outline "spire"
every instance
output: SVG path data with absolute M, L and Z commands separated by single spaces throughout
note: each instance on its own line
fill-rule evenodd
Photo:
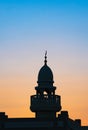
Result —
M 45 51 L 45 59 L 44 62 L 46 66 L 47 64 L 47 51 Z

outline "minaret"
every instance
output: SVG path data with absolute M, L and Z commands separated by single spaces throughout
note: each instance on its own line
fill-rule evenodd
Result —
M 56 112 L 59 112 L 61 109 L 61 105 L 60 101 L 61 103 L 60 97 L 59 95 L 55 95 L 55 92 L 56 88 L 57 87 L 53 86 L 54 81 L 53 80 L 53 74 L 50 68 L 48 67 L 47 62 L 47 51 L 45 54 L 44 66 L 40 69 L 38 76 L 38 82 L 37 80 L 38 86 L 35 87 L 36 93 L 36 95 L 32 95 L 31 98 L 31 103 L 30 108 L 32 112 L 35 112 L 36 116 L 36 118 L 52 119 L 55 119 L 56 117 Z

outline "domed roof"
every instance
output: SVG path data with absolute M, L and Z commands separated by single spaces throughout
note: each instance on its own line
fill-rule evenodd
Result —
M 45 64 L 44 65 L 40 70 L 38 74 L 38 81 L 37 82 L 39 85 L 40 87 L 41 85 L 44 86 L 42 85 L 52 86 L 54 82 L 53 79 L 53 75 L 52 71 L 48 65 L 47 66 L 47 62 L 46 58 L 47 58 L 45 53 L 45 62 L 44 60 Z
M 40 70 L 38 76 L 38 82 L 48 82 L 46 81 L 50 82 L 53 82 L 53 74 L 50 68 L 51 67 L 49 67 L 46 65 L 44 65 Z

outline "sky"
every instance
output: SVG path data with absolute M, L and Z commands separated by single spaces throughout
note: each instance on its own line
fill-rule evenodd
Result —
M 35 87 L 37 84 L 37 79 L 38 73 L 40 69 L 44 64 L 44 58 L 45 50 L 47 50 L 47 54 L 48 66 L 52 69 L 54 77 L 54 84 L 57 88 L 55 93 L 61 96 L 61 100 L 62 110 L 67 110 L 70 118 L 75 119 L 81 119 L 83 125 L 88 125 L 88 0 L 0 0 L 0 112 L 5 111 L 8 117 L 32 117 L 36 116 L 30 111 L 30 96 L 35 94 Z

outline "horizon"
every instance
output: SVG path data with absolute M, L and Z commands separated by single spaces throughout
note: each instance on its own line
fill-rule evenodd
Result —
M 0 62 L 1 60 L 0 69 L 0 112 L 4 112 L 10 117 L 34 117 L 34 114 L 29 110 L 30 104 L 30 96 L 36 93 L 34 88 L 37 84 L 37 79 L 38 73 L 40 69 L 44 64 L 44 59 L 45 49 L 48 52 L 47 57 L 48 65 L 51 69 L 53 73 L 54 77 L 54 84 L 57 88 L 55 93 L 61 96 L 61 100 L 62 110 L 67 110 L 70 118 L 75 119 L 81 119 L 82 125 L 88 125 L 88 106 L 87 102 L 88 96 L 88 40 L 88 1 L 86 0 L 31 0 L 27 1 L 23 0 L 1 0 L 0 3 Z

